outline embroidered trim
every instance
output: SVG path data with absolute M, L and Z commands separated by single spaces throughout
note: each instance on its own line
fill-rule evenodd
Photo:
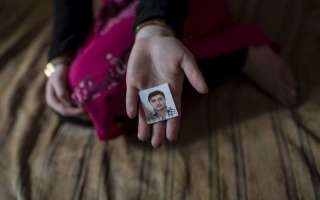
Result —
M 108 91 L 120 84 L 121 79 L 123 79 L 126 72 L 126 62 L 129 56 L 129 52 L 126 52 L 122 58 L 115 57 L 110 53 L 106 54 L 106 59 L 111 66 L 107 68 L 109 69 L 103 74 L 102 80 L 98 81 L 100 78 L 96 76 L 89 76 L 77 84 L 79 85 L 75 87 L 71 97 L 75 104 L 79 106 L 83 105 L 83 104 L 96 99 L 101 96 L 103 91 Z

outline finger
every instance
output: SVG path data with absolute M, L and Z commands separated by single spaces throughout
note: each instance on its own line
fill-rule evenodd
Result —
M 55 91 L 57 97 L 61 103 L 65 106 L 69 106 L 71 105 L 70 100 L 69 92 L 68 91 L 65 84 L 65 81 L 58 79 L 59 80 L 55 80 L 53 84 Z
M 166 132 L 166 136 L 168 140 L 172 142 L 177 140 L 178 136 L 178 133 L 180 125 L 180 117 L 175 117 L 177 118 L 174 118 L 167 120 Z
M 147 124 L 146 121 L 143 109 L 140 105 L 139 112 L 138 129 L 138 136 L 137 134 L 138 138 L 142 141 L 145 141 L 150 138 L 150 125 Z
M 135 118 L 138 112 L 138 89 L 142 89 L 138 87 L 137 87 L 136 83 L 138 83 L 142 82 L 141 78 L 134 78 L 137 72 L 136 71 L 137 67 L 135 66 L 139 66 L 143 65 L 144 58 L 142 57 L 143 55 L 140 48 L 134 45 L 134 46 L 131 52 L 128 60 L 126 78 L 126 85 L 127 89 L 126 94 L 126 111 L 129 118 Z
M 208 91 L 208 87 L 201 72 L 200 71 L 192 55 L 188 53 L 186 53 L 183 58 L 182 61 L 181 66 L 187 78 L 193 87 L 200 93 L 207 93 Z
M 182 82 L 179 84 L 173 84 L 171 85 L 172 91 L 173 96 L 175 105 L 176 108 L 178 113 L 178 117 L 172 118 L 168 120 L 167 119 L 166 128 L 166 138 L 170 141 L 172 142 L 177 140 L 179 128 L 180 127 L 181 111 L 181 98 L 183 90 L 183 84 Z
M 64 112 L 63 106 L 62 104 L 57 98 L 55 94 L 54 89 L 52 85 L 52 83 L 51 85 L 49 81 L 47 84 L 46 91 L 46 100 L 49 106 L 53 109 L 60 114 L 63 114 Z
M 67 106 L 69 107 L 64 107 L 64 115 L 67 116 L 77 116 L 85 113 L 84 109 L 81 107 L 75 107 Z
M 158 122 L 153 125 L 153 133 L 151 141 L 152 146 L 156 148 L 157 147 L 162 143 L 165 138 L 166 126 L 166 121 L 160 121 L 162 122 Z
M 136 117 L 137 113 L 138 101 L 138 90 L 135 88 L 129 85 L 128 87 L 127 85 L 126 98 L 126 111 L 129 118 L 132 118 Z

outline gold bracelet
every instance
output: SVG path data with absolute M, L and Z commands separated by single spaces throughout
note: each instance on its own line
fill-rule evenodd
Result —
M 164 27 L 170 30 L 170 33 L 171 31 L 173 35 L 174 33 L 174 32 L 172 28 L 162 19 L 150 19 L 152 20 L 148 20 L 144 22 L 143 22 L 136 27 L 135 31 L 136 35 L 140 30 L 146 26 L 152 25 L 156 25 Z
M 57 57 L 49 61 L 46 66 L 44 70 L 44 74 L 48 77 L 50 77 L 50 76 L 55 70 L 57 66 L 62 64 L 64 65 L 68 65 L 70 60 L 69 59 L 68 57 L 64 56 L 61 56 Z

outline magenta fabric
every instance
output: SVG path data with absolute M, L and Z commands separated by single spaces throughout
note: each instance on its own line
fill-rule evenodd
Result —
M 75 104 L 82 106 L 88 114 L 94 125 L 98 139 L 102 141 L 109 140 L 125 133 L 115 121 L 120 117 L 126 116 L 125 107 L 125 97 L 126 87 L 125 80 L 126 64 L 128 56 L 134 41 L 134 36 L 132 32 L 132 28 L 135 17 L 135 8 L 138 1 L 114 0 L 102 0 L 102 6 L 95 23 L 94 29 L 91 31 L 86 40 L 79 49 L 69 68 L 68 79 L 68 84 L 72 95 L 72 99 Z M 212 57 L 246 47 L 252 46 L 269 44 L 269 41 L 258 28 L 252 25 L 237 25 L 232 22 L 227 5 L 227 0 L 189 0 L 189 4 L 188 15 L 185 21 L 182 40 L 194 55 L 198 59 Z M 114 8 L 119 11 L 113 16 L 108 16 L 106 11 Z

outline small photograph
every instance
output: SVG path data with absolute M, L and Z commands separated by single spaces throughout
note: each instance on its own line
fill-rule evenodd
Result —
M 178 116 L 178 114 L 168 83 L 166 83 L 154 87 L 143 90 L 142 89 L 139 93 L 140 100 L 142 103 L 146 118 L 148 124 L 152 124 L 157 122 L 162 121 L 173 118 Z

